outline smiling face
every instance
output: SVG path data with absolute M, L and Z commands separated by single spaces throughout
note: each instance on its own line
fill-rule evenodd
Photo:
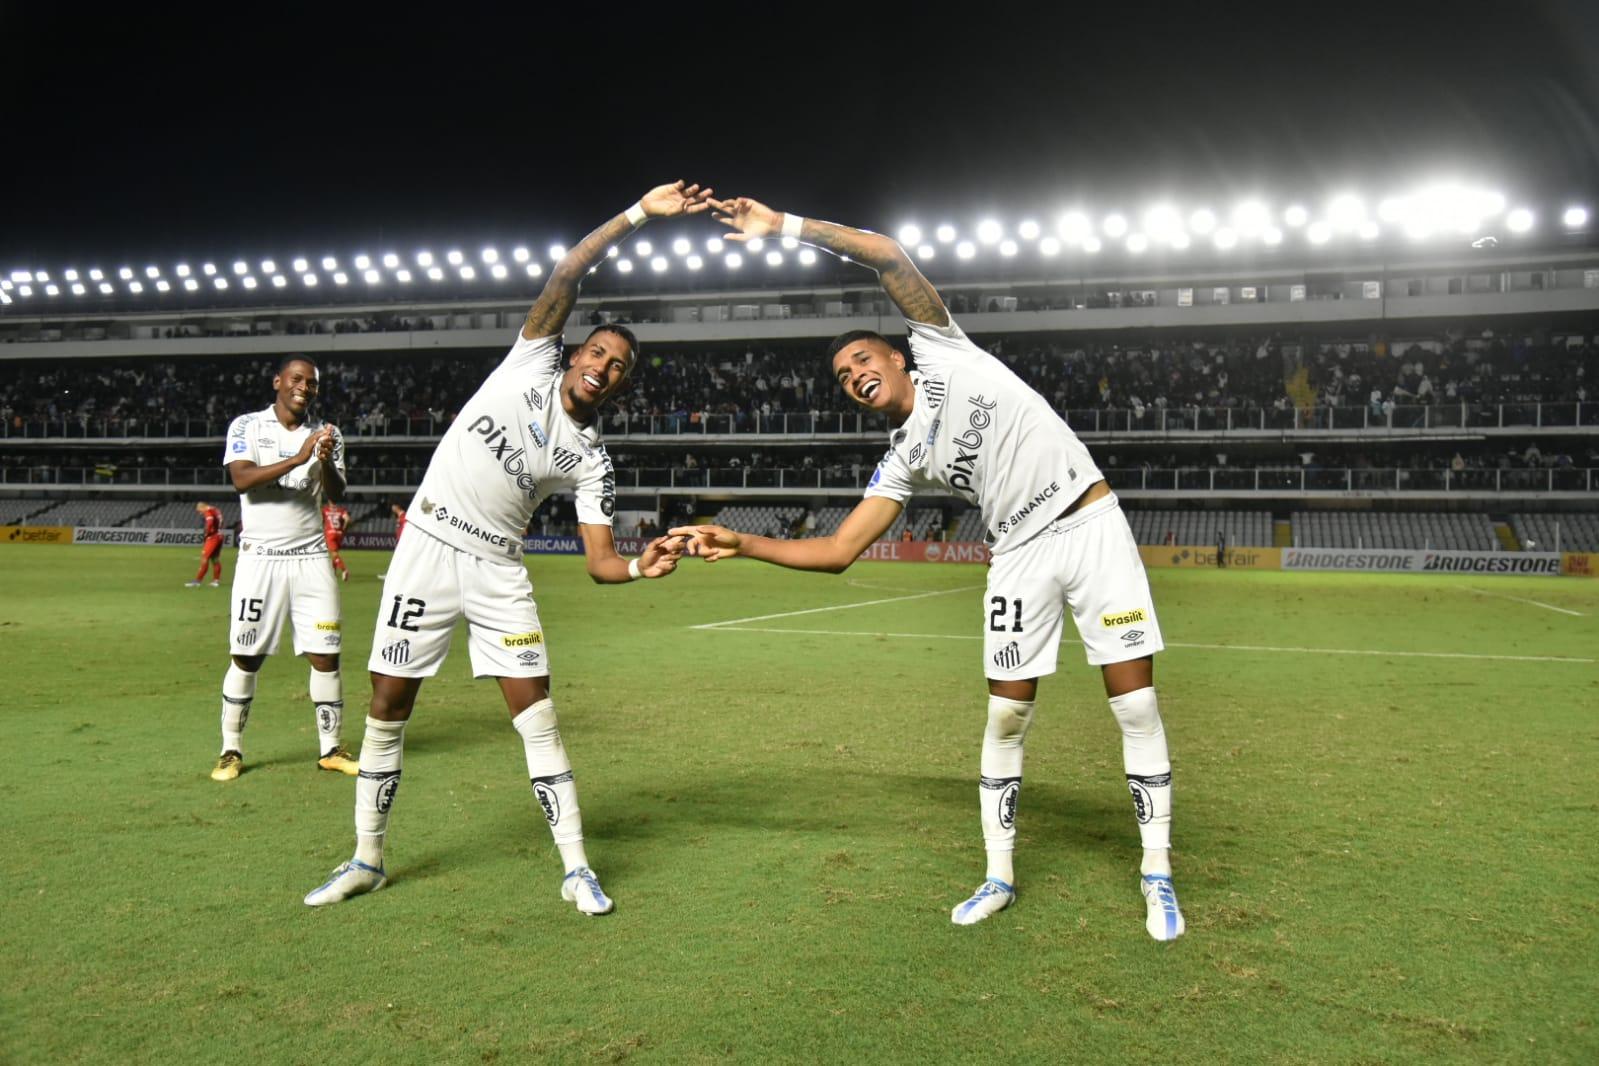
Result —
M 904 355 L 878 337 L 862 337 L 846 342 L 832 357 L 832 368 L 835 378 L 849 398 L 866 409 L 885 413 L 896 423 L 908 418 L 914 404 L 914 385 L 907 372 Z
M 304 421 L 309 407 L 319 392 L 319 371 L 313 364 L 304 360 L 294 360 L 284 365 L 272 382 L 280 415 L 287 413 L 295 424 Z
M 562 378 L 561 393 L 566 410 L 582 423 L 589 421 L 599 406 L 618 392 L 625 384 L 633 367 L 635 356 L 627 338 L 615 332 L 601 329 L 591 334 L 572 354 L 569 368 Z

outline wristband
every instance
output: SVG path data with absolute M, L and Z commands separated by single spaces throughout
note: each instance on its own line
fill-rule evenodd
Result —
M 784 213 L 781 231 L 782 236 L 799 239 L 801 235 L 804 217 L 792 214 Z
M 635 228 L 643 224 L 647 217 L 647 215 L 640 201 L 629 207 L 625 213 L 628 222 Z
M 629 561 L 628 567 L 629 581 L 636 581 L 643 577 L 639 564 L 639 558 L 635 557 Z

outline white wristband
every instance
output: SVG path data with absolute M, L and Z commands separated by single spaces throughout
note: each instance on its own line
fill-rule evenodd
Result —
M 629 580 L 634 581 L 638 580 L 644 576 L 640 569 L 639 562 L 639 558 L 635 557 L 629 561 L 628 568 Z
M 802 231 L 804 217 L 785 213 L 781 229 L 782 236 L 799 239 Z
M 628 221 L 635 228 L 639 226 L 646 220 L 647 216 L 641 202 L 637 202 L 628 208 L 625 214 Z

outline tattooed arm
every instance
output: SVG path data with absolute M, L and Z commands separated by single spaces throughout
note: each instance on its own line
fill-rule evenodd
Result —
M 941 327 L 949 324 L 950 318 L 936 290 L 922 274 L 897 242 L 882 235 L 816 219 L 805 218 L 798 238 L 802 241 L 864 264 L 878 273 L 884 290 L 908 320 Z M 784 216 L 750 197 L 715 202 L 718 212 L 717 219 L 734 230 L 727 239 L 738 242 L 781 234 Z
M 633 232 L 635 227 L 625 212 L 617 215 L 590 233 L 563 256 L 552 271 L 539 297 L 530 310 L 522 330 L 522 336 L 529 340 L 552 336 L 564 330 L 566 320 L 575 302 L 581 282 L 591 267 L 603 259 L 608 249 Z M 703 189 L 697 184 L 686 186 L 682 180 L 650 190 L 639 202 L 647 219 L 698 213 L 707 209 L 711 203 L 712 189 Z

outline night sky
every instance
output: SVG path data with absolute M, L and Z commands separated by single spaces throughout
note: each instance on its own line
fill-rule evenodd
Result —
M 966 21 L 929 20 L 926 6 L 797 8 L 782 16 L 712 15 L 690 5 L 645 16 L 596 7 L 568 17 L 540 4 L 527 17 L 441 4 L 424 17 L 390 8 L 329 15 L 331 8 L 130 8 L 108 16 L 77 7 L 0 2 L 0 145 L 0 265 L 76 257 L 344 251 L 438 241 L 574 239 L 658 181 L 684 176 L 805 213 L 887 230 L 912 217 L 1047 214 L 1074 203 L 1137 211 L 1158 194 L 1223 206 L 1249 193 L 1316 199 L 1350 186 L 1374 196 L 1437 175 L 1462 176 L 1522 197 L 1593 198 L 1599 186 L 1599 3 L 1471 4 L 1283 3 L 1272 4 L 1123 4 L 1121 10 L 1039 13 L 986 3 Z

